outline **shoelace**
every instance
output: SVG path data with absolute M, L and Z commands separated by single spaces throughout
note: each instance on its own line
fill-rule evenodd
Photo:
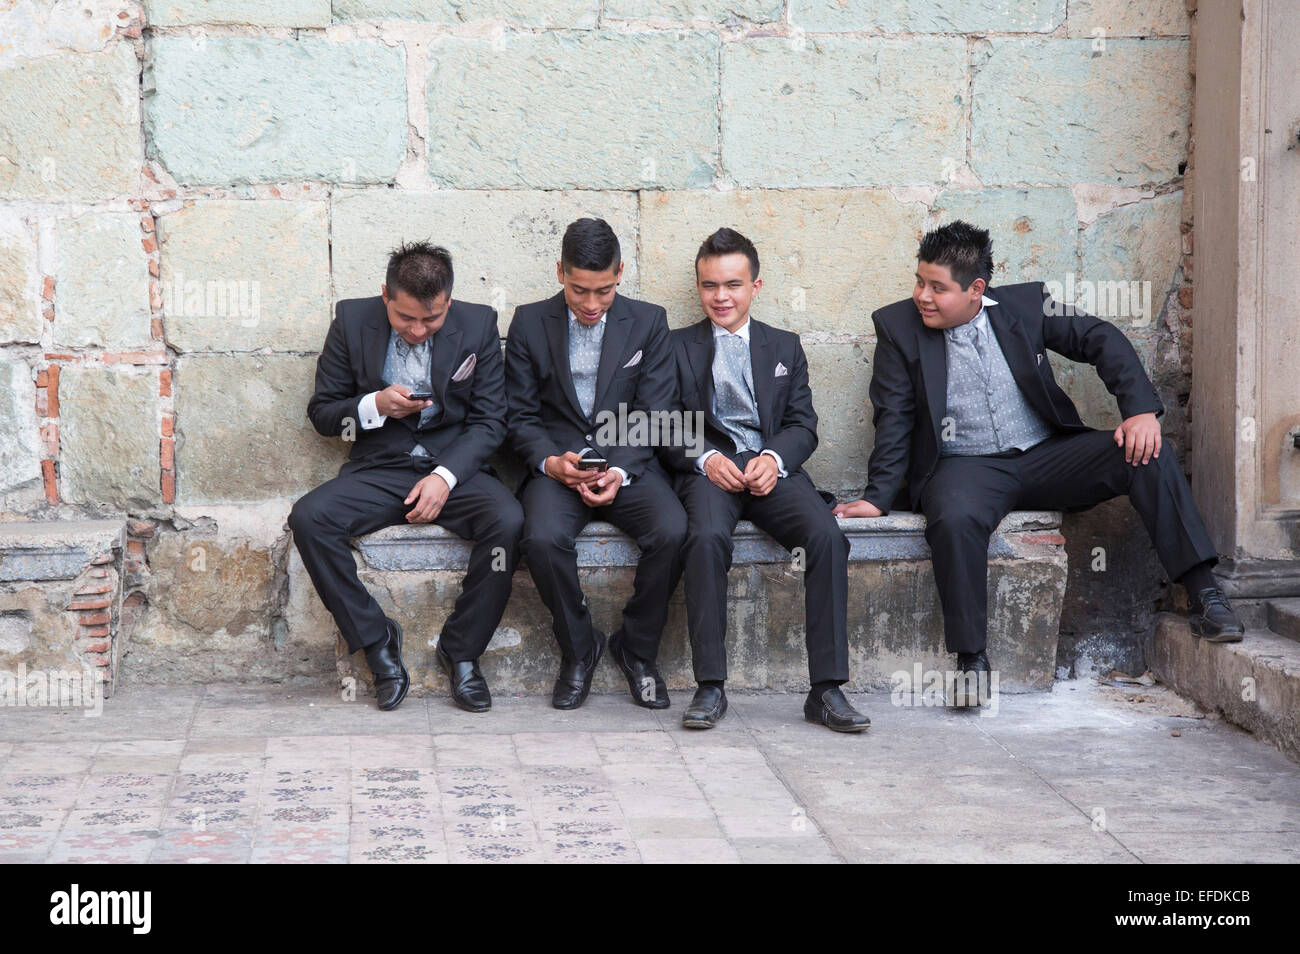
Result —
M 1208 611 L 1211 607 L 1216 606 L 1230 612 L 1231 608 L 1226 597 L 1220 589 L 1216 588 L 1208 588 L 1201 592 L 1200 596 L 1202 605 L 1202 612 Z

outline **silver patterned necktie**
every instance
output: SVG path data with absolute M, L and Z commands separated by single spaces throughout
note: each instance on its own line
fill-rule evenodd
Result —
M 575 390 L 584 416 L 589 419 L 594 409 L 596 382 L 604 330 L 603 322 L 587 325 L 574 319 L 570 323 L 570 369 Z
M 720 361 L 721 374 L 715 375 L 715 396 L 717 416 L 736 443 L 738 450 L 759 451 L 762 443 L 756 406 L 748 342 L 736 333 L 715 336 L 715 345 Z

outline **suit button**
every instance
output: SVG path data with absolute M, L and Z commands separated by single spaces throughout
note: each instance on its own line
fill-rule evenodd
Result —
M 584 440 L 588 442 L 592 442 L 594 440 L 593 439 L 592 435 L 588 434 L 589 435 L 585 435 Z

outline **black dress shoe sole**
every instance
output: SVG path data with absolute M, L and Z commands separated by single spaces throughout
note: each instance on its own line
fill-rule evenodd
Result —
M 867 730 L 870 726 L 870 722 L 858 725 L 839 726 L 830 724 L 822 720 L 816 719 L 805 714 L 805 721 L 811 724 L 824 726 L 832 731 L 849 734 L 859 733 Z
M 474 705 L 468 703 L 458 696 L 453 693 L 453 700 L 456 705 L 464 711 L 477 713 L 491 710 L 491 704 L 481 705 Z
M 1218 633 L 1206 633 L 1197 619 L 1193 618 L 1190 622 L 1191 630 L 1193 634 L 1207 642 L 1218 643 L 1225 643 L 1242 642 L 1245 633 L 1231 630 Z
M 693 729 L 711 729 L 717 726 L 727 714 L 728 705 L 725 696 L 716 715 L 692 715 L 689 710 L 683 715 L 682 724 L 684 728 Z

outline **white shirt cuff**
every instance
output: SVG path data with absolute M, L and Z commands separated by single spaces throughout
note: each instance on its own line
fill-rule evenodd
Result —
M 449 491 L 454 490 L 459 480 L 445 466 L 436 466 L 432 472 L 442 477 L 449 487 Z
M 360 400 L 358 407 L 358 412 L 361 419 L 360 423 L 362 428 L 367 430 L 379 428 L 385 423 L 387 416 L 378 413 L 376 399 L 379 392 L 375 391 L 363 396 Z
M 783 461 L 779 454 L 773 450 L 769 449 L 764 449 L 759 453 L 771 456 L 777 464 L 778 468 L 778 474 L 780 478 L 788 477 L 788 473 L 784 467 Z
M 614 471 L 620 474 L 622 481 L 621 486 L 625 486 L 629 485 L 632 479 L 625 469 L 616 466 L 612 466 L 608 468 L 610 471 Z
M 708 449 L 696 459 L 695 467 L 700 474 L 706 474 L 705 465 L 710 456 L 720 452 L 715 449 Z

